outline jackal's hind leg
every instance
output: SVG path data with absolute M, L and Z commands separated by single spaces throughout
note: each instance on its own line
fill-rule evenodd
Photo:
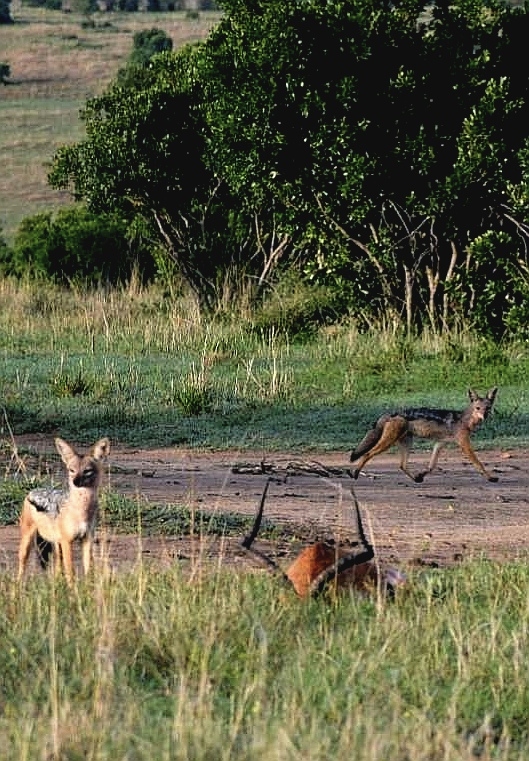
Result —
M 359 461 L 355 470 L 351 472 L 351 476 L 356 479 L 361 471 L 369 460 L 375 456 L 384 452 L 391 446 L 400 442 L 403 438 L 407 436 L 407 421 L 399 415 L 395 415 L 388 419 L 383 426 L 382 432 L 377 442 Z
M 422 482 L 425 474 L 424 472 L 414 475 L 408 468 L 408 459 L 413 440 L 413 435 L 408 432 L 403 438 L 397 442 L 400 453 L 400 469 L 412 480 L 417 483 Z

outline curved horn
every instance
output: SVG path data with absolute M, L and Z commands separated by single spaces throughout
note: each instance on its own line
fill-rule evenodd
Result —
M 252 529 L 250 531 L 241 542 L 241 546 L 250 554 L 263 564 L 276 575 L 286 584 L 292 588 L 292 583 L 276 562 L 264 553 L 252 547 L 253 542 L 257 536 L 261 525 L 265 502 L 271 480 L 269 477 L 266 482 L 256 515 Z
M 367 538 L 363 526 L 359 504 L 353 489 L 351 489 L 351 492 L 355 507 L 357 526 L 357 531 L 361 546 L 357 546 L 349 553 L 341 557 L 334 563 L 323 571 L 314 579 L 310 585 L 308 594 L 312 597 L 317 597 L 324 591 L 327 585 L 341 573 L 355 566 L 371 561 L 374 557 L 374 548 Z
M 250 549 L 252 544 L 256 537 L 260 529 L 265 502 L 271 480 L 269 477 L 265 484 L 252 529 L 244 538 L 240 544 L 246 549 Z

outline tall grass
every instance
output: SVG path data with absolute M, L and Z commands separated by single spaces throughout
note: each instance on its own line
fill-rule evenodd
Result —
M 255 320 L 237 312 L 207 321 L 201 318 L 191 300 L 169 298 L 161 286 L 142 287 L 138 282 L 122 288 L 66 289 L 46 283 L 20 283 L 0 279 L 0 376 L 4 413 L 16 434 L 59 430 L 63 436 L 93 440 L 103 433 L 129 444 L 158 445 L 182 444 L 197 447 L 278 449 L 347 449 L 383 409 L 420 404 L 458 409 L 466 405 L 468 386 L 483 391 L 497 384 L 500 388 L 495 414 L 475 439 L 509 445 L 527 442 L 529 402 L 526 386 L 529 360 L 527 345 L 513 341 L 500 344 L 477 337 L 472 331 L 408 338 L 396 328 L 383 325 L 363 331 L 352 321 L 321 329 L 301 339 L 267 315 L 267 324 L 256 331 Z
M 97 759 L 223 759 L 268 760 L 348 758 L 405 761 L 461 761 L 467 759 L 522 759 L 526 757 L 529 707 L 527 649 L 529 618 L 526 589 L 529 582 L 527 565 L 476 564 L 462 566 L 456 571 L 417 574 L 409 592 L 388 605 L 346 597 L 304 603 L 279 591 L 273 580 L 258 574 L 237 575 L 224 570 L 192 575 L 177 567 L 161 573 L 144 567 L 112 579 L 107 574 L 83 582 L 70 594 L 61 582 L 32 578 L 22 593 L 8 576 L 0 577 L 0 671 L 0 740 L 4 758 Z

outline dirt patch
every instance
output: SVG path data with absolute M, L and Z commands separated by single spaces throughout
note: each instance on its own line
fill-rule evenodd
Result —
M 480 458 L 499 478 L 498 483 L 488 483 L 454 451 L 441 456 L 441 468 L 419 485 L 412 482 L 397 470 L 397 454 L 377 457 L 355 483 L 347 476 L 347 453 L 314 453 L 299 458 L 287 453 L 262 454 L 245 452 L 205 453 L 175 449 L 139 450 L 113 449 L 108 484 L 115 491 L 129 495 L 139 495 L 156 504 L 173 503 L 215 511 L 253 515 L 268 476 L 273 478 L 266 506 L 266 517 L 292 528 L 294 542 L 260 543 L 287 561 L 309 537 L 332 536 L 339 540 L 355 539 L 349 489 L 353 483 L 380 560 L 404 566 L 413 563 L 447 566 L 476 556 L 505 561 L 526 556 L 529 551 L 529 479 L 527 450 L 480 451 Z M 163 567 L 175 562 L 205 560 L 240 565 L 249 563 L 240 550 L 237 539 L 209 539 L 150 536 L 142 537 L 107 533 L 103 524 L 98 531 L 100 552 L 116 570 L 130 568 L 140 560 Z M 0 567 L 10 571 L 16 568 L 17 527 L 0 528 Z M 35 436 L 28 442 L 41 459 L 53 450 L 53 441 Z M 417 470 L 428 458 L 427 452 L 416 452 L 411 459 Z

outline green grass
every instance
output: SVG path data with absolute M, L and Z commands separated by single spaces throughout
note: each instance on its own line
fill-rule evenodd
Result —
M 154 504 L 143 498 L 132 499 L 110 492 L 102 494 L 101 507 L 102 521 L 106 528 L 119 532 L 134 534 L 140 531 L 141 535 L 215 537 L 235 536 L 240 538 L 250 531 L 255 518 L 228 512 L 221 513 L 201 510 L 177 504 Z M 265 519 L 260 530 L 260 537 L 275 540 L 281 538 L 291 540 L 294 535 L 297 539 L 302 534 L 293 527 L 281 527 Z M 0 499 L 0 524 L 2 521 L 2 508 Z
M 60 145 L 83 139 L 83 132 L 78 112 L 84 105 L 84 101 L 76 99 L 47 100 L 42 102 L 29 98 L 16 101 L 0 101 L 0 119 L 2 123 L 0 134 L 0 160 L 3 170 L 0 176 L 0 201 L 1 215 L 0 222 L 6 240 L 12 241 L 15 232 L 24 218 L 35 214 L 55 211 L 67 202 L 71 202 L 69 194 L 52 190 L 47 185 L 47 172 L 52 155 Z
M 0 741 L 4 758 L 96 759 L 233 759 L 251 761 L 345 758 L 403 761 L 464 761 L 477 758 L 512 760 L 526 758 L 529 704 L 527 655 L 529 616 L 526 591 L 529 580 L 528 564 L 474 563 L 450 572 L 422 572 L 416 575 L 408 592 L 389 605 L 347 597 L 304 603 L 280 590 L 271 578 L 258 574 L 239 575 L 222 570 L 189 576 L 182 566 L 162 572 L 143 567 L 134 573 L 80 582 L 75 592 L 40 577 L 28 580 L 22 596 L 11 577 L 0 576 L 0 671 Z
M 529 369 L 529 355 L 526 344 L 513 342 L 498 345 L 467 332 L 457 335 L 405 340 L 398 334 L 380 328 L 361 334 L 352 322 L 336 328 L 323 328 L 312 339 L 297 343 L 276 330 L 256 332 L 242 316 L 203 323 L 189 302 L 170 300 L 158 286 L 71 292 L 48 284 L 15 283 L 6 279 L 0 283 L 0 388 L 4 420 L 0 420 L 0 434 L 7 434 L 6 420 L 16 436 L 36 432 L 60 433 L 64 437 L 90 442 L 105 434 L 115 442 L 137 446 L 182 446 L 213 449 L 306 450 L 348 450 L 383 410 L 415 405 L 462 409 L 466 404 L 468 386 L 482 392 L 495 385 L 500 388 L 494 414 L 475 438 L 477 448 L 492 442 L 502 447 L 528 443 L 529 396 L 525 384 Z

